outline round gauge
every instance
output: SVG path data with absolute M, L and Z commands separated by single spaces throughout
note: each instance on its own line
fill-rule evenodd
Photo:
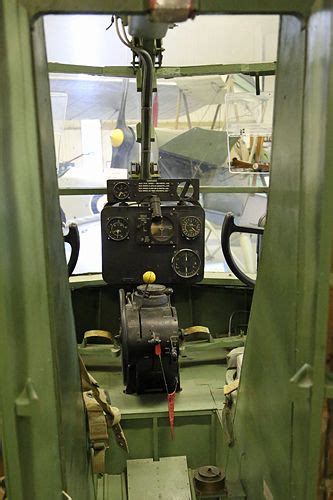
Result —
M 162 217 L 161 221 L 155 222 L 155 221 L 151 223 L 150 230 L 151 235 L 154 240 L 158 242 L 164 242 L 169 241 L 172 237 L 174 233 L 174 227 L 170 219 L 166 218 L 167 217 Z
M 120 217 L 116 217 L 109 220 L 107 224 L 107 232 L 109 239 L 116 240 L 114 241 L 119 241 L 123 240 L 128 237 L 129 231 L 128 220 L 124 218 Z
M 129 187 L 127 183 L 121 181 L 114 184 L 113 191 L 115 198 L 119 200 L 124 200 L 128 198 L 130 193 L 129 192 Z
M 174 256 L 172 260 L 172 266 L 174 270 L 177 275 L 183 278 L 192 278 L 200 272 L 201 265 L 201 261 L 199 255 L 194 251 L 190 249 L 182 249 L 177 252 Z
M 184 217 L 181 221 L 181 229 L 182 233 L 186 238 L 191 239 L 198 237 L 201 231 L 202 227 L 201 221 L 198 217 L 194 216 L 186 216 L 188 217 Z

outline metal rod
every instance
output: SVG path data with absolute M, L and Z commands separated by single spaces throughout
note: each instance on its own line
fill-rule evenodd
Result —
M 190 116 L 189 108 L 188 105 L 186 96 L 184 92 L 182 90 L 182 95 L 184 103 L 186 113 L 188 128 L 191 129 L 192 127 Z
M 180 89 L 179 88 L 178 92 L 176 108 L 176 114 L 175 125 L 175 129 L 178 129 L 179 123 L 180 112 L 181 106 L 181 96 L 182 90 Z
M 141 161 L 140 178 L 145 180 L 150 178 L 150 168 L 151 146 L 151 128 L 152 106 L 153 73 L 154 69 L 152 60 L 150 54 L 146 51 L 142 49 L 136 49 L 137 52 L 142 62 L 143 76 L 141 102 Z
M 218 104 L 216 108 L 212 124 L 211 126 L 211 130 L 212 130 L 216 127 L 215 126 L 217 120 L 218 114 L 221 108 L 221 104 Z

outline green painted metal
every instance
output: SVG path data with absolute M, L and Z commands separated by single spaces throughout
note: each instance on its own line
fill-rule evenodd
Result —
M 109 13 L 118 14 L 140 14 L 145 12 L 147 13 L 149 9 L 149 0 L 86 0 L 83 7 L 81 0 L 73 0 L 69 1 L 63 0 L 21 0 L 20 4 L 26 8 L 30 18 L 35 18 L 40 15 L 51 13 L 69 14 L 81 13 L 85 14 L 89 13 L 94 14 L 105 14 Z
M 176 395 L 175 408 L 175 440 L 171 439 L 167 408 L 167 402 L 165 394 L 150 394 L 143 396 L 134 395 L 130 396 L 123 394 L 123 382 L 120 367 L 107 371 L 91 371 L 100 384 L 108 390 L 113 404 L 122 409 L 122 423 L 129 446 L 129 456 L 113 444 L 114 440 L 111 435 L 111 450 L 108 454 L 107 471 L 113 474 L 120 474 L 126 469 L 126 460 L 153 457 L 157 460 L 161 457 L 186 455 L 190 467 L 194 468 L 211 462 L 212 458 L 221 459 L 218 450 L 220 444 L 215 437 L 221 436 L 221 421 L 219 417 L 223 404 L 223 388 L 226 366 L 220 359 L 217 363 L 206 363 L 199 367 L 190 365 L 182 368 L 181 381 L 182 391 Z
M 223 75 L 234 74 L 253 75 L 257 74 L 261 76 L 265 76 L 274 75 L 276 71 L 276 62 L 269 62 L 267 63 L 235 64 L 222 64 L 194 66 L 172 67 L 163 67 L 158 69 L 156 73 L 157 77 L 166 79 L 184 77 L 188 77 L 210 75 Z
M 190 486 L 188 473 L 186 456 L 179 456 L 175 457 L 164 457 L 157 461 L 153 461 L 153 459 L 147 459 L 127 460 L 128 500 L 141 500 L 144 498 L 147 500 L 157 500 L 155 499 L 167 500 L 171 498 L 177 498 L 177 500 L 188 500 L 190 497 Z M 149 477 L 149 489 L 147 486 L 147 480 Z
M 316 498 L 319 462 L 321 412 L 324 400 L 324 376 L 332 223 L 332 146 L 327 134 L 332 132 L 332 116 L 326 115 L 333 103 L 327 99 L 332 95 L 332 4 L 327 11 L 312 15 L 306 30 L 300 21 L 294 18 L 283 18 L 281 31 L 276 95 L 271 184 L 265 240 L 257 284 L 254 295 L 240 387 L 235 417 L 236 446 L 229 453 L 228 473 L 237 477 L 241 471 L 243 483 L 249 498 L 257 498 L 259 493 L 270 492 L 274 498 Z M 293 389 L 290 380 L 295 374 L 296 385 Z M 312 370 L 302 370 L 306 362 Z
M 301 261 L 299 267 L 300 285 L 302 292 L 299 302 L 300 319 L 297 342 L 301 347 L 296 354 L 296 364 L 297 368 L 307 362 L 313 367 L 313 385 L 310 404 L 303 395 L 302 402 L 298 405 L 295 401 L 295 421 L 298 431 L 299 447 L 294 449 L 293 464 L 295 474 L 299 472 L 299 462 L 302 452 L 301 440 L 305 434 L 300 427 L 300 422 L 305 418 L 308 434 L 313 437 L 308 444 L 307 459 L 304 464 L 308 473 L 305 488 L 305 499 L 313 499 L 317 492 L 318 473 L 312 465 L 320 462 L 322 450 L 319 436 L 322 419 L 322 411 L 325 394 L 325 367 L 329 287 L 332 244 L 333 210 L 332 196 L 333 184 L 332 166 L 333 158 L 332 136 L 333 128 L 333 2 L 324 1 L 323 6 L 327 10 L 313 13 L 309 21 L 307 43 L 307 70 L 304 97 L 306 103 L 303 117 L 305 130 L 303 148 L 304 159 L 302 176 L 301 207 L 303 221 L 300 233 L 302 244 Z M 308 272 L 302 273 L 303 261 Z M 302 492 L 301 483 L 295 493 Z M 319 243 L 316 239 L 320 233 Z
M 268 217 L 260 271 L 255 294 L 234 423 L 236 441 L 227 458 L 227 473 L 231 480 L 241 478 L 248 498 L 268 497 L 316 499 L 320 452 L 321 413 L 324 400 L 331 393 L 325 379 L 325 353 L 333 207 L 332 137 L 333 117 L 332 5 L 330 1 L 244 0 L 207 0 L 195 3 L 198 13 L 265 13 L 296 12 L 309 20 L 283 16 L 280 40 L 272 175 Z M 0 269 L 0 284 L 3 296 L 0 307 L 0 345 L 1 407 L 9 497 L 16 500 L 26 498 L 26 491 L 34 499 L 73 497 L 87 500 L 94 497 L 89 464 L 72 318 L 58 206 L 47 77 L 41 24 L 31 27 L 33 17 L 42 12 L 133 12 L 147 10 L 147 2 L 111 0 L 76 0 L 3 0 L 0 5 L 0 91 L 1 97 L 0 190 L 5 209 L 0 212 L 1 254 L 4 264 Z M 178 420 L 183 441 L 175 446 L 167 440 L 169 429 L 166 414 L 156 410 L 158 443 L 155 454 L 176 454 L 177 446 L 186 449 L 195 466 L 199 459 L 207 461 L 213 457 L 207 443 L 215 437 L 212 429 L 214 403 L 195 400 L 196 395 L 206 397 L 197 386 L 192 394 L 191 417 L 185 404 Z M 204 305 L 198 287 L 184 293 L 179 303 L 180 316 L 190 324 L 205 317 L 220 319 L 223 300 L 207 295 Z M 131 442 L 138 445 L 135 451 L 151 457 L 154 449 L 151 418 L 127 401 L 129 418 L 123 419 Z M 193 368 L 190 380 L 199 379 L 202 386 L 216 379 L 216 365 L 199 373 Z M 105 319 L 95 310 L 96 298 L 89 311 L 84 311 L 81 326 L 88 319 L 101 323 Z M 117 451 L 113 445 L 109 464 L 112 471 L 119 467 Z M 210 394 L 218 410 L 223 399 L 216 401 L 223 388 L 216 387 Z M 223 443 L 215 452 L 219 460 L 226 460 L 220 449 L 227 450 Z M 109 374 L 105 372 L 101 382 L 108 387 Z M 103 296 L 105 310 L 111 297 Z M 83 313 L 74 297 L 74 308 Z M 221 436 L 218 424 L 216 437 Z M 31 56 L 34 51 L 34 70 Z M 193 435 L 200 438 L 193 443 Z
M 149 0 L 86 0 L 83 8 L 81 0 L 21 0 L 21 4 L 26 6 L 31 18 L 41 14 L 52 13 L 107 13 L 122 14 L 149 13 Z M 247 0 L 240 0 L 236 2 L 229 0 L 195 0 L 193 4 L 195 14 L 287 14 L 289 13 L 306 17 L 310 14 L 314 1 L 312 0 L 293 0 L 293 2 L 286 0 L 254 0 L 250 2 Z
M 52 137 L 53 133 L 51 108 L 49 100 L 50 90 L 48 84 L 44 32 L 42 18 L 35 23 L 32 38 L 34 57 L 34 79 L 36 92 L 38 96 L 36 103 L 37 116 L 39 131 L 39 157 L 40 161 L 39 172 L 43 197 L 43 205 L 39 208 L 43 214 L 43 229 L 42 234 L 45 242 L 47 262 L 48 298 L 52 318 L 53 350 L 56 356 L 54 365 L 57 385 L 57 403 L 59 414 L 60 445 L 62 464 L 62 473 L 65 486 L 64 490 L 74 498 L 78 496 L 83 500 L 91 498 L 92 492 L 92 477 L 90 467 L 90 453 L 87 449 L 86 422 L 83 407 L 74 324 L 67 275 L 67 266 L 64 262 L 63 245 L 63 238 L 58 206 L 59 200 L 56 190 L 58 180 L 54 170 L 54 161 L 55 155 Z M 76 461 L 72 460 L 72 456 L 77 456 Z
M 94 66 L 76 65 L 48 62 L 48 69 L 49 73 L 73 74 L 85 74 L 95 76 L 113 77 L 128 78 L 135 78 L 137 72 L 131 67 L 122 66 L 104 67 Z
M 125 474 L 121 474 L 117 475 L 105 475 L 98 478 L 97 483 L 97 490 L 96 499 L 99 500 L 115 499 L 120 500 L 127 500 L 126 481 Z
M 325 389 L 325 397 L 328 399 L 333 399 L 333 384 L 326 384 Z
M 177 309 L 180 328 L 185 328 L 195 325 L 203 325 L 208 327 L 213 337 L 227 336 L 230 316 L 236 310 L 248 311 L 251 305 L 252 291 L 242 286 L 220 285 L 197 285 L 190 287 L 173 286 L 174 293 L 171 301 Z M 76 288 L 72 292 L 72 299 L 78 342 L 82 342 L 84 332 L 91 329 L 101 329 L 108 330 L 115 334 L 119 331 L 119 297 L 117 288 L 108 286 Z M 228 347 L 228 337 L 218 341 L 225 343 L 224 347 Z M 233 338 L 234 343 L 240 338 Z
M 246 335 L 232 335 L 210 340 L 210 342 L 206 341 L 186 342 L 181 346 L 181 351 L 179 360 L 181 368 L 188 365 L 201 365 L 205 363 L 210 363 L 219 362 L 224 355 L 226 349 L 231 349 L 245 345 Z M 78 348 L 80 354 L 87 368 L 115 370 L 121 370 L 120 350 L 118 346 L 110 345 L 97 345 L 91 344 L 84 347 L 83 342 Z
M 313 0 L 294 0 L 291 2 L 287 0 L 279 0 L 278 2 L 273 0 L 239 0 L 235 2 L 232 0 L 210 0 L 196 0 L 195 5 L 196 12 L 203 14 L 269 14 L 289 14 L 298 15 L 306 17 L 310 15 L 312 7 L 314 3 Z
M 201 186 L 200 188 L 200 192 L 205 193 L 226 193 L 224 194 L 231 193 L 268 193 L 269 191 L 269 187 L 257 186 L 252 186 L 254 187 L 248 186 Z
M 162 67 L 156 69 L 156 78 L 168 79 L 184 77 L 211 75 L 221 75 L 236 74 L 268 76 L 276 74 L 276 62 L 269 62 L 267 63 L 235 64 L 223 64 L 195 66 L 173 67 Z M 49 73 L 80 74 L 87 74 L 95 76 L 133 78 L 136 76 L 136 71 L 133 67 L 119 66 L 107 66 L 103 67 L 65 64 L 53 62 L 49 62 L 48 67 Z
M 38 168 L 37 130 L 35 104 L 32 98 L 33 79 L 31 55 L 29 51 L 29 39 L 28 18 L 24 9 L 13 2 L 3 1 L 0 6 L 0 28 L 1 72 L 6 78 L 1 78 L 0 87 L 2 106 L 0 119 L 2 140 L 0 144 L 1 168 L 1 194 L 4 206 L 12 207 L 13 212 L 1 210 L 1 256 L 6 265 L 1 265 L 0 280 L 3 297 L 0 304 L 1 352 L 1 407 L 7 472 L 16 480 L 9 484 L 10 498 L 24 499 L 24 490 L 28 489 L 35 498 L 46 498 L 49 488 L 60 496 L 62 486 L 56 384 L 53 366 L 55 356 L 52 347 L 52 330 L 50 312 L 47 296 L 47 260 L 43 237 L 32 237 L 24 226 L 24 219 L 28 211 L 38 227 L 42 227 L 42 196 Z M 53 456 L 52 461 L 43 463 L 43 474 L 49 476 L 49 486 L 38 481 L 36 468 L 32 467 L 31 452 L 36 460 L 39 453 Z M 43 442 L 43 435 L 53 435 L 52 442 Z M 28 262 L 25 252 L 29 253 L 35 257 Z M 15 137 L 5 132 L 10 129 L 15 130 Z M 36 336 L 36 331 L 45 333 L 42 337 Z M 24 80 L 26 87 L 21 89 L 20 82 Z M 42 413 L 48 414 L 48 419 L 41 418 Z M 35 199 L 35 204 L 31 207 L 31 196 Z M 25 158 L 25 169 L 21 162 Z
M 57 196 L 57 182 L 54 166 L 54 151 L 49 91 L 47 80 L 44 42 L 35 48 L 35 61 L 32 60 L 32 43 L 29 18 L 22 4 L 13 0 L 4 0 L 0 5 L 0 73 L 1 115 L 0 168 L 2 206 L 0 222 L 1 248 L 0 284 L 2 292 L 0 307 L 0 347 L 1 407 L 6 470 L 9 499 L 20 500 L 28 497 L 38 500 L 60 499 L 63 491 L 75 498 L 87 499 L 92 497 L 92 485 L 86 446 L 85 426 L 70 298 L 64 254 Z M 40 115 L 35 98 L 36 84 L 43 108 Z M 42 25 L 34 26 L 34 37 L 40 37 Z

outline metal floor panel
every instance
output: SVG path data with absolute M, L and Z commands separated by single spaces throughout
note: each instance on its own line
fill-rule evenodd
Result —
M 126 487 L 126 479 L 125 474 L 114 475 L 104 474 L 104 475 L 96 479 L 96 500 L 127 500 Z
M 224 402 L 224 397 L 223 390 L 226 370 L 226 366 L 223 362 L 201 366 L 187 366 L 181 368 L 181 385 L 183 390 L 176 395 L 175 406 L 175 412 L 209 410 L 222 409 Z M 110 398 L 113 405 L 121 409 L 124 418 L 128 415 L 153 414 L 167 412 L 167 403 L 165 394 L 147 394 L 139 395 L 133 394 L 129 395 L 123 393 L 123 380 L 121 371 L 100 371 L 96 372 L 92 370 L 91 373 L 98 381 L 102 387 L 109 391 Z M 211 392 L 214 391 L 214 398 Z
M 177 457 L 171 457 L 161 458 L 158 462 L 151 459 L 147 459 L 127 460 L 128 500 L 191 500 L 191 495 L 187 464 L 186 456 L 179 456 Z

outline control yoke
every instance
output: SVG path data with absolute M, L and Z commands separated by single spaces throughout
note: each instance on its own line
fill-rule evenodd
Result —
M 250 287 L 254 287 L 256 282 L 239 269 L 232 255 L 230 245 L 230 238 L 231 234 L 236 232 L 239 233 L 257 234 L 262 236 L 264 232 L 264 227 L 255 227 L 237 226 L 234 222 L 234 215 L 229 212 L 225 216 L 222 228 L 221 235 L 221 243 L 223 254 L 228 265 L 233 274 L 244 283 Z
M 67 265 L 68 269 L 68 275 L 71 276 L 74 270 L 78 260 L 80 247 L 80 239 L 78 227 L 74 222 L 69 225 L 69 230 L 66 236 L 64 236 L 64 242 L 70 244 L 71 248 L 71 253 L 70 258 Z

